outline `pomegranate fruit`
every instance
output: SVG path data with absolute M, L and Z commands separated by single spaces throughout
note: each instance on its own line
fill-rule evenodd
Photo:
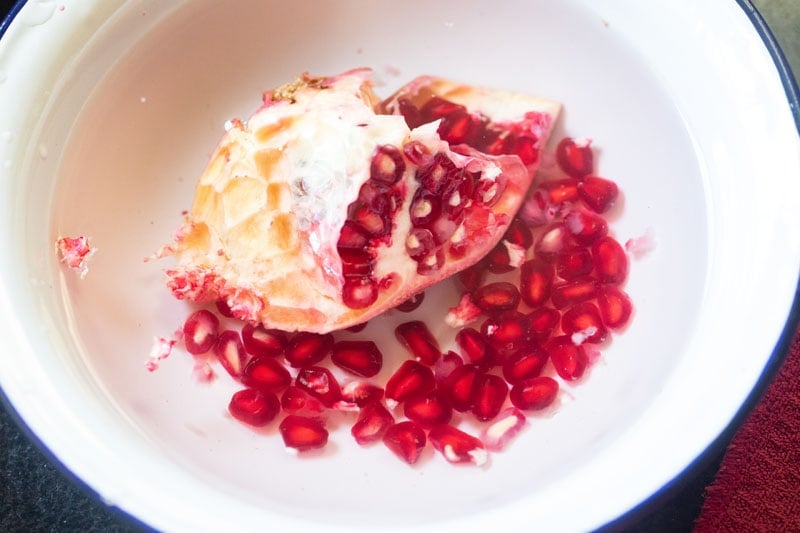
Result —
M 368 68 L 329 77 L 304 77 L 264 94 L 264 103 L 246 122 L 233 121 L 198 182 L 193 203 L 172 244 L 160 254 L 174 256 L 178 264 L 167 269 L 167 285 L 175 297 L 200 302 L 224 301 L 234 317 L 270 329 L 324 333 L 353 326 L 399 305 L 431 285 L 477 262 L 498 244 L 524 199 L 561 106 L 557 103 L 506 91 L 467 86 L 431 77 L 417 78 L 382 103 L 373 92 Z

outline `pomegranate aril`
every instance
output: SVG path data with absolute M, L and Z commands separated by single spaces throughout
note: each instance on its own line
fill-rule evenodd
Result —
M 385 432 L 382 439 L 384 444 L 399 458 L 405 462 L 411 465 L 415 464 L 419 458 L 426 444 L 426 434 L 422 427 L 417 423 L 410 421 L 403 421 L 389 427 Z
M 617 329 L 624 327 L 628 322 L 632 313 L 633 306 L 628 295 L 619 288 L 612 286 L 605 286 L 600 289 L 597 299 L 598 305 L 603 322 L 608 328 Z
M 352 309 L 360 309 L 368 307 L 378 300 L 378 286 L 375 280 L 370 277 L 362 277 L 360 278 L 346 278 L 342 290 L 342 300 L 345 305 Z
M 475 147 L 482 152 L 492 155 L 498 155 L 511 153 L 515 143 L 515 136 L 509 131 L 488 123 L 483 129 L 475 140 Z
M 371 341 L 359 340 L 337 341 L 333 346 L 331 360 L 335 365 L 350 373 L 365 377 L 371 377 L 377 374 L 381 369 L 383 360 L 383 356 L 375 343 Z
M 482 373 L 481 369 L 476 365 L 472 364 L 465 364 L 454 369 L 442 382 L 442 390 L 451 405 L 456 411 L 463 412 L 469 411 L 474 404 L 474 396 L 475 384 L 477 376 Z
M 388 234 L 391 230 L 391 220 L 389 216 L 390 207 L 388 197 L 382 196 L 378 198 L 375 204 L 368 204 L 360 200 L 355 201 L 350 207 L 349 219 L 353 221 L 357 228 L 370 237 L 380 237 Z
M 277 356 L 283 354 L 287 341 L 287 333 L 273 329 L 267 329 L 260 325 L 256 326 L 247 322 L 242 328 L 241 334 L 244 348 L 250 354 L 254 356 Z
M 388 380 L 385 387 L 385 396 L 390 399 L 400 403 L 413 396 L 427 393 L 434 389 L 435 385 L 435 379 L 431 368 L 418 362 L 411 360 L 407 360 L 402 364 Z
M 543 305 L 550 297 L 554 274 L 554 267 L 538 258 L 534 258 L 522 264 L 520 268 L 520 297 L 526 304 L 533 308 Z
M 473 293 L 472 298 L 474 304 L 486 313 L 491 314 L 516 309 L 520 300 L 520 293 L 516 286 L 509 282 L 494 282 L 481 287 Z
M 345 384 L 341 389 L 341 395 L 342 401 L 361 407 L 362 407 L 374 401 L 378 401 L 382 399 L 384 395 L 384 389 L 374 384 L 362 381 L 353 381 Z
M 426 365 L 434 365 L 441 355 L 441 351 L 437 341 L 423 321 L 412 321 L 398 325 L 395 329 L 395 335 L 398 341 L 420 362 Z
M 360 227 L 350 220 L 346 220 L 341 230 L 337 244 L 337 248 L 342 249 L 349 249 L 362 250 L 367 247 L 369 240 L 368 236 L 363 231 Z
M 525 165 L 530 165 L 536 162 L 539 156 L 539 151 L 537 147 L 538 139 L 529 135 L 519 135 L 510 143 L 509 152 L 518 155 Z
M 479 421 L 487 421 L 495 418 L 500 411 L 506 399 L 508 392 L 508 387 L 505 381 L 502 377 L 492 374 L 480 374 L 476 379 L 472 412 Z
M 583 375 L 588 361 L 584 347 L 573 343 L 570 337 L 565 335 L 551 339 L 547 344 L 545 348 L 556 371 L 561 378 L 568 381 L 573 381 L 578 379 Z
M 552 404 L 557 396 L 559 388 L 558 382 L 552 378 L 545 376 L 539 376 L 523 381 L 512 386 L 509 396 L 512 404 L 522 410 L 531 411 L 540 410 L 545 408 Z
M 455 179 L 460 171 L 450 159 L 442 153 L 437 153 L 434 157 L 431 165 L 425 168 L 420 168 L 416 174 L 416 179 L 421 183 L 421 189 L 437 195 L 441 193 L 449 183 Z M 433 197 L 438 198 L 438 196 Z
M 400 180 L 405 170 L 405 163 L 398 148 L 391 145 L 383 145 L 376 148 L 375 154 L 373 155 L 370 168 L 370 178 L 386 185 L 392 185 Z
M 558 222 L 550 225 L 542 232 L 534 247 L 535 256 L 542 260 L 552 262 L 563 249 L 570 247 L 573 243 L 572 235 L 562 222 Z
M 279 425 L 279 430 L 286 447 L 292 449 L 299 451 L 305 451 L 324 447 L 327 443 L 328 439 L 328 432 L 320 419 L 295 415 L 287 415 Z
M 505 244 L 502 240 L 495 245 L 495 246 L 486 256 L 484 260 L 487 268 L 491 273 L 501 274 L 509 272 L 515 268 L 512 264 L 511 257 Z
M 449 219 L 456 221 L 461 219 L 465 208 L 470 202 L 474 189 L 474 181 L 472 177 L 469 173 L 461 173 L 458 179 L 455 179 L 446 186 L 442 195 L 442 209 Z
M 357 419 L 351 429 L 351 433 L 359 445 L 365 445 L 380 440 L 383 436 L 388 428 L 394 424 L 394 417 L 381 402 L 373 402 L 361 408 Z
M 449 422 L 452 417 L 452 409 L 442 394 L 435 390 L 424 395 L 411 397 L 404 404 L 403 413 L 408 419 L 417 423 L 426 428 Z
M 403 312 L 410 312 L 415 310 L 421 305 L 424 300 L 425 294 L 424 291 L 416 294 L 412 296 L 400 304 L 396 306 L 396 310 Z
M 482 126 L 480 121 L 464 110 L 457 110 L 443 116 L 437 131 L 441 138 L 452 145 L 463 144 L 471 144 L 480 133 Z
M 486 269 L 484 261 L 481 261 L 459 272 L 455 278 L 460 286 L 467 291 L 472 292 L 481 286 L 486 276 Z
M 338 250 L 342 265 L 342 272 L 345 277 L 361 278 L 372 274 L 374 267 L 374 258 L 370 252 L 365 249 L 354 249 L 344 248 Z
M 597 213 L 604 213 L 610 209 L 616 202 L 619 192 L 616 183 L 607 179 L 595 176 L 587 176 L 580 184 L 578 189 L 581 200 L 591 209 Z
M 489 344 L 498 352 L 498 355 L 502 357 L 519 349 L 527 339 L 529 330 L 529 323 L 527 317 L 523 314 L 517 311 L 505 311 L 486 320 L 481 326 L 481 332 L 484 336 Z
M 488 460 L 488 454 L 485 449 L 483 443 L 477 438 L 449 425 L 440 425 L 435 427 L 429 432 L 428 437 L 435 449 L 443 455 L 448 462 L 455 464 L 469 463 L 478 466 L 484 465 Z
M 573 343 L 578 344 L 585 342 L 596 344 L 602 343 L 605 339 L 607 335 L 607 330 L 602 320 L 600 312 L 595 304 L 588 302 L 584 302 L 575 305 L 563 313 L 562 317 L 561 326 L 564 334 L 570 337 Z
M 410 257 L 416 261 L 420 260 L 434 252 L 436 248 L 436 244 L 432 232 L 426 228 L 412 228 L 407 235 L 405 244 L 406 250 Z
M 514 438 L 524 426 L 526 422 L 526 417 L 520 410 L 514 407 L 509 407 L 501 412 L 492 423 L 485 426 L 481 433 L 480 438 L 487 450 L 494 451 L 500 451 L 505 448 L 508 442 Z
M 434 375 L 437 383 L 442 384 L 447 377 L 456 369 L 464 364 L 464 362 L 460 355 L 452 351 L 448 351 L 439 359 L 434 367 Z
M 510 384 L 514 385 L 528 379 L 539 376 L 548 360 L 548 354 L 542 347 L 535 344 L 529 344 L 522 348 L 517 352 L 506 359 L 502 368 L 504 378 Z
M 218 335 L 217 340 L 213 347 L 213 351 L 215 355 L 227 372 L 234 378 L 239 378 L 242 374 L 242 370 L 246 360 L 247 356 L 243 346 L 241 338 L 238 332 L 233 330 L 225 330 Z
M 295 380 L 295 385 L 321 401 L 327 407 L 332 407 L 336 402 L 341 400 L 341 389 L 337 380 L 329 370 L 323 367 L 315 366 L 301 368 Z
M 527 249 L 531 247 L 533 243 L 533 235 L 528 225 L 521 218 L 514 218 L 510 224 L 503 238 L 503 240 L 510 242 L 522 248 Z
M 216 308 L 221 315 L 228 318 L 233 318 L 234 316 L 232 311 L 226 300 L 222 299 L 218 299 L 215 303 Z
M 529 332 L 532 340 L 543 341 L 549 338 L 552 334 L 556 327 L 560 324 L 561 316 L 560 312 L 550 307 L 541 307 L 531 312 L 528 316 L 530 329 Z
M 598 285 L 596 280 L 592 278 L 584 277 L 578 279 L 555 284 L 552 288 L 551 295 L 551 300 L 556 309 L 561 309 L 581 302 L 590 300 L 596 298 Z
M 494 365 L 496 357 L 493 349 L 488 343 L 482 334 L 473 328 L 465 327 L 458 331 L 455 337 L 455 340 L 461 350 L 461 353 L 472 363 L 484 368 L 488 368 Z
M 444 249 L 441 248 L 421 258 L 418 262 L 417 269 L 417 273 L 424 276 L 436 274 L 441 269 L 445 262 L 445 254 Z
M 409 128 L 413 129 L 425 123 L 425 121 L 422 117 L 419 110 L 411 101 L 406 98 L 398 98 L 398 107 L 401 114 L 404 118 Z M 421 144 L 419 141 L 411 141 Z M 415 164 L 419 164 L 417 162 L 412 160 Z
M 283 392 L 280 399 L 281 408 L 288 413 L 296 414 L 301 412 L 320 413 L 326 409 L 321 402 L 298 387 L 294 385 L 289 385 Z
M 292 367 L 297 368 L 314 365 L 324 359 L 331 353 L 334 343 L 334 339 L 332 334 L 320 334 L 305 332 L 298 332 L 289 341 L 285 349 L 284 355 L 286 360 Z
M 485 207 L 491 207 L 499 200 L 505 190 L 505 182 L 503 179 L 502 175 L 494 179 L 485 178 L 478 180 L 473 195 L 473 199 L 484 204 Z
M 183 339 L 186 350 L 191 354 L 198 355 L 205 353 L 211 349 L 217 341 L 219 326 L 219 320 L 214 314 L 207 310 L 197 310 L 188 317 L 183 326 Z
M 606 220 L 601 216 L 585 211 L 572 211 L 565 216 L 564 225 L 571 235 L 575 242 L 584 246 L 588 246 L 608 234 L 608 225 Z
M 424 104 L 420 110 L 421 116 L 425 122 L 431 122 L 435 120 L 449 115 L 456 112 L 466 112 L 466 108 L 461 105 L 437 96 L 433 96 Z
M 408 160 L 415 165 L 422 168 L 428 167 L 433 161 L 433 156 L 427 146 L 423 143 L 417 140 L 413 140 L 403 144 L 403 153 Z
M 409 213 L 412 226 L 417 227 L 428 227 L 441 215 L 441 199 L 436 193 L 421 187 L 416 191 L 409 207 Z
M 259 356 L 251 359 L 244 368 L 242 372 L 241 381 L 247 386 L 267 391 L 276 392 L 288 387 L 291 383 L 291 375 L 284 365 L 274 358 L 269 356 Z
M 579 182 L 576 178 L 565 178 L 556 180 L 548 181 L 541 184 L 538 190 L 542 191 L 546 195 L 546 199 L 553 205 L 557 205 L 569 202 L 576 202 L 579 198 L 579 194 L 578 190 Z
M 228 408 L 231 415 L 238 420 L 255 427 L 260 427 L 265 425 L 274 420 L 280 409 L 280 404 L 277 397 L 274 393 L 249 388 L 238 391 L 232 395 Z
M 609 236 L 600 239 L 593 244 L 592 249 L 592 255 L 594 260 L 595 274 L 602 283 L 618 284 L 622 283 L 626 279 L 628 271 L 628 260 L 624 249 L 616 240 Z
M 593 155 L 589 140 L 576 140 L 570 137 L 566 137 L 558 143 L 556 150 L 556 160 L 559 167 L 568 175 L 577 178 L 581 178 L 589 174 L 593 171 Z
M 567 280 L 571 280 L 585 276 L 590 274 L 594 266 L 592 256 L 589 250 L 583 247 L 576 247 L 564 250 L 557 255 L 555 264 L 556 272 L 560 278 Z

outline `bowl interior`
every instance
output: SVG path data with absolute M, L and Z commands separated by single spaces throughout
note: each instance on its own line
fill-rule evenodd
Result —
M 703 111 L 685 81 L 669 76 L 676 65 L 652 62 L 667 55 L 655 45 L 640 46 L 641 31 L 657 31 L 635 8 L 627 14 L 610 3 L 524 1 L 495 4 L 443 2 L 380 3 L 367 9 L 361 2 L 267 2 L 243 0 L 235 5 L 202 0 L 184 3 L 123 5 L 85 42 L 71 44 L 79 53 L 61 72 L 23 158 L 29 179 L 17 185 L 15 235 L 29 274 L 22 288 L 33 302 L 28 317 L 47 325 L 34 343 L 41 354 L 36 372 L 62 398 L 75 423 L 102 435 L 115 478 L 129 468 L 159 461 L 159 480 L 173 509 L 158 510 L 134 489 L 94 474 L 101 495 L 160 524 L 244 523 L 264 515 L 291 525 L 306 520 L 332 527 L 433 524 L 491 516 L 537 515 L 547 522 L 567 510 L 564 494 L 581 494 L 580 484 L 594 484 L 598 509 L 585 518 L 559 519 L 592 528 L 628 509 L 680 471 L 726 425 L 766 363 L 791 305 L 798 255 L 797 235 L 775 236 L 770 231 L 797 215 L 774 215 L 767 196 L 752 189 L 752 174 L 762 156 L 742 152 L 765 132 L 785 130 L 785 120 L 753 107 L 744 119 L 750 129 L 743 141 L 721 126 L 738 126 L 734 118 L 719 118 L 715 104 Z M 178 349 L 152 373 L 144 367 L 154 336 L 171 336 L 191 309 L 170 297 L 162 273 L 171 262 L 143 260 L 170 240 L 192 198 L 194 185 L 229 118 L 245 118 L 258 107 L 262 91 L 292 79 L 302 72 L 332 74 L 358 66 L 373 67 L 382 96 L 421 73 L 536 94 L 564 102 L 565 111 L 556 134 L 593 138 L 600 174 L 618 181 L 625 200 L 614 212 L 612 230 L 621 242 L 652 232 L 656 248 L 633 259 L 627 289 L 637 307 L 632 325 L 608 345 L 585 379 L 563 388 L 557 408 L 531 417 L 527 428 L 505 452 L 493 455 L 489 468 L 453 468 L 429 451 L 418 466 L 409 469 L 380 446 L 360 449 L 349 435 L 350 415 L 331 421 L 332 442 L 323 453 L 298 458 L 286 456 L 275 425 L 256 432 L 233 421 L 225 409 L 236 384 L 217 366 L 218 379 L 207 385 L 193 378 L 193 358 Z M 386 376 L 406 355 L 391 333 L 395 324 L 418 316 L 444 339 L 452 339 L 437 304 L 456 298 L 451 286 L 437 287 L 416 315 L 387 314 L 355 337 L 382 338 Z M 98 249 L 85 280 L 61 269 L 51 251 L 56 236 L 88 234 Z M 755 301 L 771 302 L 761 329 L 735 342 L 729 332 L 751 318 L 736 313 L 729 289 L 738 278 L 748 280 L 739 302 L 745 311 Z M 646 475 L 640 472 L 650 461 L 630 458 L 636 443 L 659 443 L 660 453 L 678 452 Z M 707 375 L 716 368 L 724 379 L 717 402 L 698 403 Z M 192 516 L 177 518 L 175 509 L 191 506 L 177 494 L 197 495 Z M 746 100 L 758 107 L 778 89 L 772 85 Z M 665 26 L 688 16 L 665 7 Z M 745 204 L 757 213 L 749 224 L 738 219 Z M 749 30 L 741 14 L 728 9 L 732 23 Z M 770 63 L 756 54 L 751 59 L 770 76 Z M 766 288 L 757 276 L 774 275 L 776 282 Z M 665 427 L 657 429 L 652 419 L 663 410 Z M 750 239 L 751 253 L 740 253 L 741 238 Z M 61 16 L 68 17 L 82 9 L 69 3 Z M 797 187 L 771 175 L 786 191 Z M 741 274 L 725 273 L 735 259 Z M 680 427 L 689 433 L 685 440 L 675 437 Z M 196 502 L 217 500 L 213 510 Z M 789 208 L 793 199 L 773 199 Z

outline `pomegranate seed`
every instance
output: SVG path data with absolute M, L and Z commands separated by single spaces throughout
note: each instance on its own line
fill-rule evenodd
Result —
M 516 309 L 520 300 L 520 293 L 516 286 L 508 282 L 495 282 L 483 286 L 473 293 L 472 297 L 474 304 L 485 312 L 491 314 Z
M 391 185 L 397 182 L 401 179 L 405 169 L 405 163 L 399 149 L 391 145 L 383 145 L 376 148 L 376 151 L 372 158 L 370 170 L 370 177 L 378 182 Z
M 325 428 L 321 420 L 317 418 L 313 418 L 296 415 L 287 415 L 278 427 L 286 447 L 292 449 L 299 451 L 303 451 L 320 448 L 324 447 L 327 443 L 328 437 L 328 432 Z
M 457 273 L 456 279 L 461 287 L 470 292 L 474 291 L 481 286 L 486 275 L 486 268 L 484 262 L 480 262 Z
M 521 218 L 514 218 L 507 229 L 503 239 L 527 250 L 533 243 L 533 235 L 528 225 Z
M 595 298 L 597 291 L 597 284 L 596 280 L 584 277 L 578 279 L 556 284 L 552 287 L 551 297 L 553 305 L 558 309 L 562 309 L 575 304 Z
M 377 300 L 378 294 L 378 288 L 374 279 L 367 277 L 361 278 L 347 278 L 344 283 L 342 293 L 342 299 L 344 304 L 351 309 L 360 309 L 371 306 Z
M 555 260 L 557 254 L 572 244 L 571 239 L 572 236 L 563 223 L 554 223 L 545 229 L 534 246 L 535 256 L 543 260 L 551 262 Z
M 608 328 L 615 329 L 621 328 L 627 324 L 632 313 L 632 304 L 628 295 L 618 288 L 613 286 L 605 286 L 600 291 L 598 295 L 598 305 L 603 322 Z
M 385 392 L 386 397 L 399 403 L 404 401 L 412 396 L 424 394 L 434 389 L 435 385 L 435 379 L 432 371 L 429 367 L 412 360 L 406 360 L 395 372 L 386 383 Z
M 404 421 L 393 425 L 386 430 L 382 439 L 384 443 L 398 458 L 411 465 L 415 464 L 419 458 L 426 444 L 426 437 L 424 429 L 413 421 Z
M 556 255 L 556 271 L 559 277 L 566 280 L 572 280 L 590 274 L 593 268 L 593 263 L 592 256 L 588 249 L 581 247 L 577 247 L 564 250 Z
M 456 353 L 452 351 L 447 351 L 439 360 L 434 367 L 434 375 L 437 383 L 443 383 L 446 378 L 457 368 L 463 365 L 464 363 L 463 359 Z
M 273 329 L 267 329 L 260 325 L 256 326 L 247 322 L 242 328 L 241 334 L 244 348 L 250 354 L 254 356 L 277 356 L 283 354 L 287 341 L 287 336 L 285 332 Z
M 454 369 L 442 382 L 442 390 L 451 405 L 456 411 L 463 412 L 469 411 L 472 407 L 474 403 L 474 394 L 476 378 L 481 372 L 480 368 L 476 365 L 472 364 L 465 364 Z
M 354 223 L 357 228 L 370 237 L 380 237 L 388 234 L 391 230 L 391 221 L 387 214 L 390 209 L 387 197 L 382 196 L 377 198 L 375 204 L 368 204 L 360 200 L 353 202 L 349 209 L 349 217 Z
M 581 178 L 591 173 L 593 169 L 593 155 L 590 144 L 590 141 L 586 140 L 577 141 L 571 137 L 566 137 L 558 143 L 556 150 L 556 160 L 559 167 L 568 175 L 577 178 Z
M 403 153 L 410 162 L 419 167 L 424 168 L 428 167 L 433 161 L 433 157 L 426 145 L 419 141 L 413 140 L 403 144 Z
M 452 414 L 452 409 L 439 391 L 434 390 L 424 395 L 411 397 L 404 403 L 404 414 L 408 419 L 417 423 L 426 428 L 432 427 L 438 424 L 444 424 L 450 421 Z
M 372 274 L 374 266 L 374 258 L 369 251 L 361 249 L 340 249 L 338 250 L 342 265 L 342 272 L 345 277 L 361 278 Z
M 287 361 L 292 367 L 297 368 L 313 365 L 321 361 L 331 353 L 334 343 L 334 339 L 332 334 L 320 334 L 305 332 L 298 332 L 289 341 L 284 354 Z
M 590 245 L 608 233 L 608 224 L 604 218 L 595 214 L 583 211 L 572 211 L 566 215 L 564 224 L 577 243 L 586 246 Z
M 441 269 L 445 262 L 445 254 L 443 249 L 439 249 L 420 259 L 417 268 L 417 273 L 421 275 L 429 275 L 436 274 Z
M 500 411 L 506 399 L 508 392 L 508 387 L 504 379 L 499 376 L 492 374 L 482 374 L 476 377 L 475 388 L 473 392 L 474 398 L 472 412 L 479 421 L 487 421 L 495 418 Z
M 463 106 L 437 96 L 432 96 L 423 106 L 420 110 L 421 115 L 426 122 L 430 122 L 449 115 L 455 112 L 465 112 L 467 109 Z
M 486 320 L 481 327 L 481 332 L 492 347 L 497 351 L 500 356 L 504 356 L 515 351 L 521 347 L 527 338 L 529 329 L 529 325 L 527 317 L 523 314 L 517 311 L 506 311 Z
M 477 438 L 449 425 L 439 425 L 431 430 L 428 436 L 435 449 L 441 453 L 448 462 L 455 464 L 470 463 L 480 467 L 488 461 L 488 454 L 485 449 L 482 442 Z
M 442 139 L 453 145 L 462 144 L 469 144 L 473 142 L 475 138 L 479 134 L 481 127 L 480 121 L 476 119 L 464 110 L 457 110 L 443 117 L 437 131 Z
M 329 370 L 323 367 L 315 366 L 301 368 L 295 379 L 295 384 L 301 389 L 307 392 L 322 402 L 327 407 L 332 407 L 336 402 L 341 400 L 341 389 L 337 380 Z
M 219 324 L 219 320 L 214 314 L 207 310 L 198 310 L 191 314 L 184 323 L 183 330 L 183 338 L 186 349 L 190 354 L 199 355 L 205 353 L 211 349 L 217 341 Z
M 398 108 L 401 114 L 404 118 L 409 128 L 413 129 L 425 123 L 425 121 L 422 117 L 418 108 L 407 98 L 398 98 Z M 415 143 L 420 141 L 411 141 Z
M 380 440 L 384 435 L 387 429 L 394 424 L 394 418 L 382 403 L 378 402 L 372 402 L 361 409 L 357 419 L 351 429 L 351 433 L 359 445 L 365 445 Z
M 537 258 L 524 262 L 520 269 L 520 297 L 526 304 L 533 308 L 543 305 L 550 297 L 554 274 L 554 270 L 553 266 Z
M 592 247 L 592 252 L 596 274 L 598 278 L 601 282 L 613 284 L 620 284 L 626 279 L 628 270 L 628 263 L 627 256 L 623 248 L 616 240 L 609 236 L 599 239 Z
M 448 219 L 455 221 L 459 221 L 462 217 L 465 209 L 472 197 L 474 190 L 474 181 L 472 177 L 469 173 L 462 173 L 459 179 L 454 180 L 446 186 L 442 195 L 442 208 Z
M 579 185 L 578 191 L 582 200 L 589 208 L 598 213 L 604 213 L 613 206 L 617 199 L 619 191 L 615 182 L 596 176 L 587 176 Z
M 544 192 L 549 203 L 555 205 L 559 205 L 564 203 L 577 201 L 579 197 L 579 181 L 574 178 L 567 178 L 544 182 L 540 185 L 539 190 Z
M 280 402 L 282 409 L 288 413 L 297 414 L 302 412 L 319 413 L 324 412 L 324 407 L 320 401 L 305 392 L 305 391 L 294 385 L 289 385 L 283 392 L 281 396 Z
M 513 133 L 490 124 L 485 127 L 480 136 L 476 141 L 476 148 L 485 153 L 492 155 L 498 155 L 511 153 L 515 144 L 515 138 Z
M 509 396 L 513 405 L 520 409 L 528 411 L 543 409 L 551 405 L 557 396 L 559 388 L 558 382 L 551 378 L 546 376 L 539 376 L 524 381 L 514 385 L 511 389 Z
M 414 193 L 409 209 L 410 218 L 412 226 L 417 227 L 429 227 L 441 214 L 441 201 L 437 193 L 421 187 Z
M 456 335 L 455 340 L 460 348 L 462 353 L 470 362 L 483 368 L 487 368 L 493 366 L 495 362 L 495 355 L 494 351 L 489 345 L 482 334 L 470 327 L 465 327 L 458 331 Z
M 412 321 L 398 325 L 395 330 L 395 335 L 398 341 L 420 362 L 427 365 L 434 365 L 441 355 L 441 352 L 437 341 L 423 321 Z
M 359 407 L 363 407 L 369 403 L 380 400 L 384 397 L 384 392 L 383 388 L 377 386 L 363 381 L 354 381 L 346 384 L 342 387 L 341 394 L 342 400 L 355 405 Z
M 503 375 L 508 383 L 514 385 L 528 379 L 539 376 L 541 372 L 548 360 L 548 354 L 543 348 L 535 344 L 531 344 L 526 346 L 506 360 L 503 365 Z
M 528 316 L 530 327 L 530 335 L 532 339 L 539 341 L 543 341 L 549 338 L 556 327 L 560 324 L 561 314 L 555 309 L 548 307 L 541 307 L 531 312 Z
M 216 307 L 219 313 L 223 316 L 229 318 L 235 318 L 232 311 L 226 300 L 220 299 L 215 302 Z
M 526 422 L 526 417 L 520 410 L 514 407 L 509 407 L 501 412 L 492 423 L 486 426 L 481 433 L 481 440 L 488 451 L 502 451 L 510 440 L 511 440 L 517 435 L 524 426 Z
M 352 220 L 346 220 L 341 230 L 337 246 L 338 249 L 347 249 L 362 250 L 367 247 L 369 239 L 365 233 Z
M 212 350 L 224 368 L 232 377 L 237 378 L 242 375 L 242 369 L 245 363 L 246 355 L 239 332 L 231 330 L 225 330 L 218 335 L 217 341 Z
M 537 147 L 538 139 L 530 135 L 520 135 L 515 139 L 510 148 L 509 151 L 519 156 L 524 165 L 530 165 L 536 162 L 539 156 L 539 151 Z
M 416 176 L 421 185 L 421 189 L 428 191 L 434 195 L 438 195 L 443 191 L 445 187 L 459 171 L 453 162 L 445 154 L 439 153 L 434 156 L 432 164 L 426 168 L 418 170 Z M 438 198 L 438 196 L 433 196 L 433 198 Z
M 473 196 L 474 199 L 483 203 L 485 207 L 491 207 L 500 199 L 505 189 L 506 184 L 501 175 L 494 179 L 480 179 L 477 183 Z
M 489 271 L 498 274 L 500 274 L 512 271 L 514 268 L 511 263 L 511 258 L 508 249 L 503 241 L 501 241 L 485 256 L 486 267 Z
M 600 312 L 595 304 L 588 302 L 583 302 L 572 307 L 563 314 L 561 324 L 564 334 L 570 337 L 573 343 L 578 344 L 585 342 L 596 344 L 602 343 L 605 339 L 607 335 L 607 330 L 602 321 Z
M 291 384 L 291 376 L 287 369 L 275 358 L 262 356 L 252 358 L 244 368 L 241 379 L 244 384 L 250 387 L 266 391 L 276 392 L 285 388 Z
M 341 341 L 334 343 L 332 351 L 332 362 L 342 369 L 354 374 L 366 377 L 371 377 L 377 374 L 381 369 L 383 360 L 383 356 L 375 343 L 371 341 Z
M 425 257 L 430 255 L 435 250 L 436 246 L 432 232 L 428 229 L 424 228 L 411 228 L 406 238 L 406 250 L 410 257 L 416 261 L 419 261 Z
M 402 312 L 410 312 L 416 309 L 421 305 L 424 300 L 425 293 L 424 291 L 416 294 L 403 302 L 396 307 L 396 309 Z
M 545 347 L 548 354 L 559 376 L 568 381 L 573 381 L 579 379 L 583 374 L 587 365 L 587 357 L 583 346 L 575 345 L 569 337 L 565 335 L 551 339 Z
M 275 419 L 280 409 L 280 404 L 277 397 L 274 393 L 249 388 L 238 391 L 233 394 L 228 407 L 230 414 L 235 418 L 249 425 L 257 427 L 264 426 Z

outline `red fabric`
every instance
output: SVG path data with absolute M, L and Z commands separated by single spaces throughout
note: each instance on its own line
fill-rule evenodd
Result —
M 780 532 L 785 531 L 800 531 L 800 330 L 797 331 L 786 360 L 758 404 L 734 437 L 723 459 L 720 470 L 712 484 L 707 487 L 705 502 L 695 525 L 697 533 L 727 531 L 745 532 L 750 531 Z

